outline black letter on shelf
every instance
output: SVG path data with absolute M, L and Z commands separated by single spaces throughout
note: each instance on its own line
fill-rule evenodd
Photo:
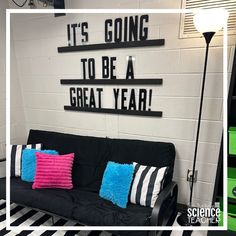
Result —
M 70 88 L 70 102 L 71 106 L 76 106 L 76 98 L 72 95 L 74 95 L 76 91 L 75 88 L 71 87 L 73 88 Z
M 102 59 L 102 78 L 109 78 L 109 57 L 105 56 L 103 56 Z
M 139 36 L 140 40 L 147 40 L 148 36 L 148 27 L 144 27 L 143 24 L 144 22 L 148 22 L 149 20 L 149 16 L 147 15 L 142 15 L 140 18 L 140 25 Z
M 101 108 L 101 93 L 103 92 L 103 88 L 98 88 L 96 89 L 98 93 L 98 108 Z
M 119 93 L 119 89 L 113 89 L 115 101 L 115 109 L 118 109 L 118 99 Z
M 112 26 L 112 21 L 113 20 L 109 19 L 105 21 L 105 42 L 111 42 L 112 40 L 112 31 L 110 31 L 112 30 L 108 31 L 108 26 Z
M 83 92 L 84 102 L 84 107 L 88 107 L 87 100 L 88 100 L 87 91 L 88 93 L 88 88 L 83 88 Z
M 123 110 L 127 110 L 127 106 L 125 106 L 125 102 L 127 98 L 126 95 L 126 94 L 128 90 L 126 89 L 122 89 L 121 92 L 121 109 Z
M 75 47 L 76 45 L 76 30 L 77 24 L 71 24 L 71 26 L 73 29 L 73 43 Z
M 135 93 L 135 89 L 131 89 L 130 99 L 129 106 L 129 110 L 136 110 L 136 106 Z
M 77 101 L 78 105 L 77 106 L 79 107 L 83 107 L 83 93 L 82 88 L 77 88 Z
M 82 42 L 88 42 L 88 32 L 85 31 L 85 29 L 88 29 L 88 22 L 83 22 L 81 28 L 81 35 L 84 36 L 84 39 L 82 39 Z
M 139 110 L 141 111 L 145 111 L 146 109 L 146 104 L 147 94 L 147 90 L 145 89 L 140 89 L 139 98 Z
M 129 28 L 129 41 L 133 41 L 133 38 L 135 42 L 136 41 L 138 40 L 138 16 L 135 16 L 135 21 L 134 19 L 131 15 L 130 17 Z
M 86 67 L 85 62 L 86 64 L 87 60 L 86 58 L 82 58 L 81 60 L 83 68 L 82 71 L 83 69 L 83 78 L 85 81 L 86 77 Z
M 126 79 L 134 79 L 134 75 L 133 64 L 132 56 L 129 56 L 128 62 L 126 75 Z
M 128 26 L 128 19 L 126 16 L 124 19 L 124 42 L 127 42 Z
M 95 59 L 94 58 L 90 58 L 88 61 L 89 71 L 89 79 L 95 79 Z
M 93 88 L 91 88 L 90 95 L 90 101 L 89 103 L 90 109 L 91 107 L 96 108 L 95 99 L 94 92 Z
M 112 79 L 116 79 L 116 75 L 114 75 L 115 66 L 114 63 L 116 61 L 116 57 L 111 57 L 110 61 L 111 59 L 110 64 L 110 72 L 111 76 L 110 74 L 111 78 Z
M 118 43 L 122 41 L 122 20 L 121 18 L 117 18 L 115 21 L 114 30 L 115 31 L 114 34 L 115 32 L 114 36 L 114 40 L 117 44 Z
M 67 25 L 67 30 L 68 42 L 68 46 L 71 46 L 71 38 L 70 35 L 71 37 L 70 33 L 71 35 L 70 30 L 70 24 Z

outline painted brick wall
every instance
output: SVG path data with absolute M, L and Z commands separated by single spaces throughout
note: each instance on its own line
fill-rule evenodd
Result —
M 1 25 L 0 30 L 0 159 L 4 159 L 5 135 L 5 43 L 4 41 L 5 29 L 4 10 L 3 10 L 6 5 L 2 3 L 1 2 L 0 9 L 1 9 L 0 16 Z
M 5 100 L 6 96 L 5 85 L 6 85 L 5 80 L 5 39 L 6 33 L 5 22 L 6 24 L 5 17 L 5 9 L 9 7 L 7 0 L 2 0 L 0 3 L 0 160 L 5 160 L 5 130 L 6 126 L 5 121 Z M 24 114 L 21 92 L 19 81 L 17 68 L 14 62 L 12 67 L 11 88 L 11 93 L 15 95 L 11 99 L 11 139 L 12 143 L 20 143 L 25 142 L 26 134 Z M 0 161 L 0 177 L 5 176 L 5 161 Z M 12 44 L 11 59 L 15 62 L 16 58 L 15 55 L 14 44 Z
M 1 1 L 0 6 L 0 33 L 0 160 L 6 159 L 5 158 L 5 36 L 5 18 L 4 11 L 7 5 L 7 1 Z M 0 163 L 0 177 L 3 177 L 5 174 L 5 162 L 3 161 L 1 162 Z
M 161 48 L 122 49 L 62 54 L 57 54 L 57 47 L 66 45 L 66 24 L 73 22 L 89 21 L 89 43 L 97 43 L 102 42 L 104 33 L 103 28 L 103 20 L 111 17 L 105 14 L 83 15 L 72 14 L 65 17 L 55 18 L 49 15 L 32 15 L 13 17 L 12 25 L 18 75 L 20 79 L 20 85 L 23 97 L 23 105 L 27 131 L 31 128 L 87 135 L 174 142 L 177 153 L 175 167 L 174 179 L 179 185 L 179 202 L 187 204 L 188 200 L 189 185 L 186 179 L 187 169 L 192 167 L 192 163 L 196 130 L 200 91 L 204 57 L 204 42 L 202 38 L 179 39 L 179 28 L 180 14 L 150 15 L 150 38 L 165 38 L 166 42 L 165 46 Z M 137 78 L 163 78 L 163 86 L 154 88 L 152 110 L 163 110 L 163 118 L 148 118 L 129 116 L 110 115 L 90 113 L 65 112 L 62 106 L 69 104 L 68 87 L 60 85 L 60 79 L 77 78 L 82 78 L 80 59 L 94 57 L 97 61 L 96 76 L 101 79 L 101 56 L 117 56 L 117 78 L 125 78 L 126 60 L 127 55 L 135 56 L 135 73 Z M 213 39 L 210 51 L 204 103 L 203 119 L 200 134 L 200 141 L 197 166 L 199 172 L 194 194 L 194 201 L 198 203 L 209 203 L 212 197 L 222 130 L 222 37 L 218 36 Z M 71 1 L 67 1 L 69 8 L 154 8 L 180 8 L 182 1 L 157 1 L 153 0 L 121 1 L 109 1 L 105 0 L 99 1 L 99 5 L 94 1 Z M 235 36 L 230 36 L 229 41 L 228 53 L 230 74 L 235 42 Z M 112 96 L 110 87 L 103 87 L 105 96 L 104 106 L 112 104 Z M 113 19 L 119 15 L 113 15 Z

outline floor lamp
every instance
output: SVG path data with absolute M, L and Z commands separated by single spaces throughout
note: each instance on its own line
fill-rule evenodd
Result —
M 197 130 L 196 138 L 195 143 L 194 157 L 193 161 L 192 174 L 190 186 L 190 190 L 189 207 L 192 207 L 192 201 L 194 182 L 194 177 L 196 167 L 197 153 L 198 149 L 199 133 L 200 129 L 202 112 L 202 108 L 204 93 L 206 74 L 207 65 L 208 57 L 209 46 L 212 38 L 217 31 L 221 30 L 227 21 L 229 15 L 227 11 L 223 9 L 209 9 L 205 10 L 201 10 L 196 13 L 193 18 L 196 29 L 204 36 L 206 44 L 205 57 L 202 84 L 200 101 L 200 105 L 198 117 Z M 181 214 L 177 219 L 178 224 L 182 226 L 200 226 L 199 222 L 195 223 L 191 223 L 187 211 Z

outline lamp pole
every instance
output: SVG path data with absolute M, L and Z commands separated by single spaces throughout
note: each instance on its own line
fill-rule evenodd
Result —
M 195 174 L 197 155 L 199 139 L 200 127 L 201 123 L 202 109 L 204 95 L 205 83 L 206 77 L 207 63 L 208 59 L 209 45 L 211 40 L 215 33 L 216 32 L 204 32 L 203 35 L 205 39 L 206 44 L 205 57 L 204 67 L 202 83 L 200 100 L 200 104 L 198 118 L 197 129 L 195 145 L 194 154 L 193 164 L 192 171 L 192 176 L 190 186 L 190 190 L 189 207 L 192 207 L 192 201 L 194 182 Z M 193 223 L 191 223 L 187 214 L 187 212 L 183 212 L 177 219 L 177 222 L 182 226 L 192 226 L 190 225 L 196 226 L 200 226 L 200 224 L 199 222 Z M 185 233 L 191 235 L 191 230 L 189 233 L 188 231 Z
M 190 208 L 192 205 L 192 201 L 193 189 L 196 165 L 196 161 L 198 148 L 199 136 L 200 127 L 201 123 L 202 109 L 204 93 L 205 84 L 206 74 L 207 65 L 208 57 L 209 45 L 211 40 L 215 33 L 216 32 L 204 32 L 203 35 L 205 39 L 206 43 L 205 60 L 204 67 L 202 83 L 201 94 L 200 101 L 200 105 L 198 119 L 197 130 L 195 146 L 194 154 L 194 158 L 193 163 L 191 184 L 190 191 L 190 197 L 189 202 Z
M 198 116 L 197 129 L 195 145 L 193 163 L 192 172 L 192 176 L 190 184 L 190 188 L 189 207 L 193 207 L 192 205 L 193 191 L 195 179 L 195 171 L 196 167 L 197 155 L 199 139 L 200 128 L 201 124 L 202 110 L 204 94 L 206 75 L 209 47 L 211 40 L 216 32 L 220 30 L 227 21 L 229 15 L 227 11 L 223 9 L 204 9 L 206 10 L 201 10 L 196 13 L 194 17 L 194 24 L 197 30 L 204 36 L 206 44 L 205 57 L 204 67 L 203 74 L 201 90 L 199 112 Z M 177 221 L 179 225 L 184 226 L 201 226 L 197 218 L 190 218 L 186 209 L 178 216 Z M 191 235 L 192 231 L 186 231 L 184 235 Z

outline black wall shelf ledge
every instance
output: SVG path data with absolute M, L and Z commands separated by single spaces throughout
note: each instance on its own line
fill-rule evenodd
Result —
M 136 41 L 128 42 L 110 43 L 92 44 L 84 45 L 70 46 L 66 46 L 58 47 L 58 52 L 61 53 L 76 52 L 80 51 L 99 50 L 115 49 L 128 48 L 144 47 L 157 46 L 163 46 L 165 43 L 165 39 L 153 39 L 155 40 L 150 40 Z
M 118 109 L 102 108 L 98 108 L 80 107 L 68 106 L 64 106 L 64 110 L 71 111 L 84 112 L 88 112 L 105 113 L 110 114 L 127 115 L 135 115 L 140 116 L 157 117 L 162 117 L 162 112 L 160 111 L 143 111 L 125 110 Z
M 91 80 L 87 79 L 88 80 L 76 79 L 64 79 L 60 80 L 61 84 L 64 85 L 162 85 L 163 81 L 163 79 L 159 78 L 157 79 L 127 79 L 129 80 L 123 79 L 95 79 Z

